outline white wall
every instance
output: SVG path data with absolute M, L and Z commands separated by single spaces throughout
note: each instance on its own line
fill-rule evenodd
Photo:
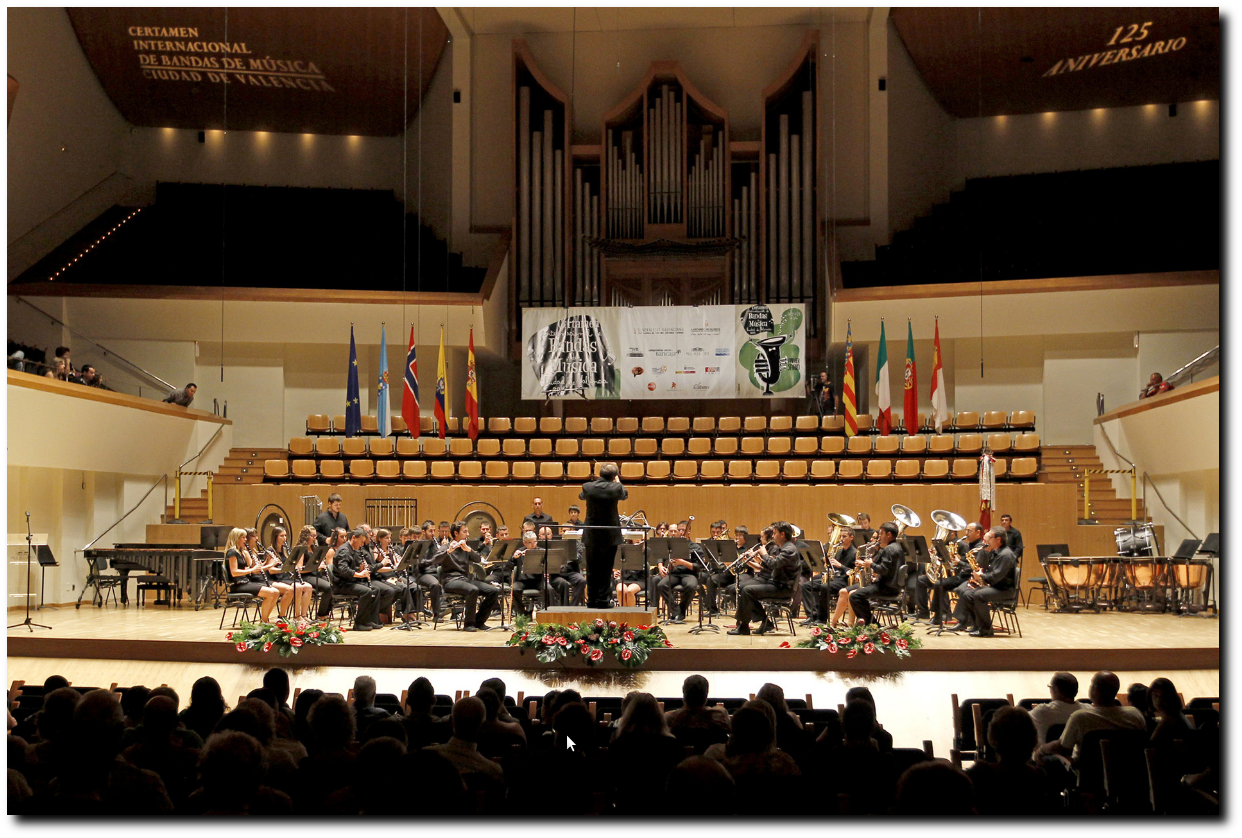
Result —
M 1041 441 L 1053 444 L 1092 444 L 1092 420 L 1097 416 L 1096 393 L 1103 393 L 1107 410 L 1133 399 L 1132 389 L 1127 386 L 1135 374 L 1136 359 L 1132 343 L 1125 334 L 1112 334 L 1064 336 L 1045 348 L 1044 369 L 1044 415 L 1040 425 Z
M 1138 359 L 1137 380 L 1134 387 L 1135 393 L 1147 385 L 1152 372 L 1158 372 L 1167 377 L 1203 353 L 1219 344 L 1219 332 L 1214 330 L 1199 332 L 1167 331 L 1143 332 L 1138 334 Z M 1193 377 L 1199 381 L 1219 374 L 1219 362 Z

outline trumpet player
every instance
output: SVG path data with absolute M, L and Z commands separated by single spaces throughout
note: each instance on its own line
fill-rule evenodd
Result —
M 904 551 L 896 541 L 899 533 L 898 525 L 892 521 L 886 521 L 878 530 L 879 553 L 873 558 L 866 559 L 859 562 L 872 571 L 872 582 L 851 591 L 848 598 L 850 606 L 859 621 L 865 625 L 872 623 L 872 614 L 869 602 L 871 596 L 891 596 L 899 593 L 896 583 L 898 572 L 904 561 Z
M 1006 544 L 1006 530 L 999 526 L 990 529 L 985 537 L 986 547 L 981 553 L 981 570 L 971 574 L 971 585 L 961 596 L 959 603 L 964 609 L 964 613 L 973 617 L 975 628 L 969 632 L 972 637 L 993 637 L 989 602 L 1012 599 L 1016 582 L 1017 558 Z
M 757 609 L 762 617 L 761 626 L 753 633 L 761 635 L 774 629 L 760 603 L 762 599 L 777 598 L 792 594 L 800 568 L 801 558 L 794 543 L 795 531 L 790 523 L 782 521 L 772 525 L 774 547 L 767 549 L 768 556 L 751 561 L 758 573 L 753 582 L 744 586 L 739 581 L 738 596 L 737 627 L 728 631 L 729 635 L 748 635 L 752 633 L 749 625 Z
M 932 594 L 930 625 L 941 626 L 948 611 L 948 592 L 957 590 L 970 580 L 970 566 L 966 558 L 968 551 L 978 548 L 981 544 L 982 531 L 978 523 L 972 522 L 967 525 L 964 537 L 957 541 L 957 561 L 954 567 L 946 568 L 940 579 L 933 584 L 926 574 L 920 574 L 916 581 L 916 620 L 929 620 L 928 603 L 928 594 Z
M 849 586 L 848 575 L 849 571 L 854 569 L 857 557 L 857 549 L 853 546 L 854 529 L 843 526 L 840 545 L 832 554 L 827 556 L 829 571 L 816 576 L 801 586 L 803 594 L 802 601 L 807 611 L 808 619 L 801 624 L 805 626 L 826 621 L 829 609 L 829 603 L 837 599 L 841 591 Z

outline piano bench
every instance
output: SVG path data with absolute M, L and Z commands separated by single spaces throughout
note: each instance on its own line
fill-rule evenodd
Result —
M 170 579 L 164 576 L 152 575 L 135 577 L 136 584 L 135 595 L 137 607 L 143 607 L 145 603 L 145 591 L 156 591 L 158 595 L 163 595 L 165 598 L 162 603 L 158 596 L 154 604 L 165 604 L 171 608 L 173 604 L 172 599 L 173 586 Z

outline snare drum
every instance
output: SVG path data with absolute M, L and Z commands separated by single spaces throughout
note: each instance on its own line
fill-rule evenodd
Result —
M 1040 560 L 1059 611 L 1081 611 L 1088 608 L 1099 612 L 1098 597 L 1101 588 L 1108 579 L 1112 557 L 1052 557 Z

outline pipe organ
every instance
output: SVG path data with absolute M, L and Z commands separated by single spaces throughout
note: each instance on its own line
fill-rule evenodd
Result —
M 733 137 L 729 114 L 704 96 L 674 61 L 655 61 L 633 91 L 603 116 L 598 145 L 570 142 L 570 101 L 538 68 L 524 40 L 514 40 L 515 222 L 511 259 L 515 319 L 522 306 L 623 305 L 810 302 L 812 335 L 821 321 L 823 230 L 817 184 L 822 173 L 817 122 L 817 32 L 810 32 L 787 70 L 760 93 L 763 119 L 745 136 Z

